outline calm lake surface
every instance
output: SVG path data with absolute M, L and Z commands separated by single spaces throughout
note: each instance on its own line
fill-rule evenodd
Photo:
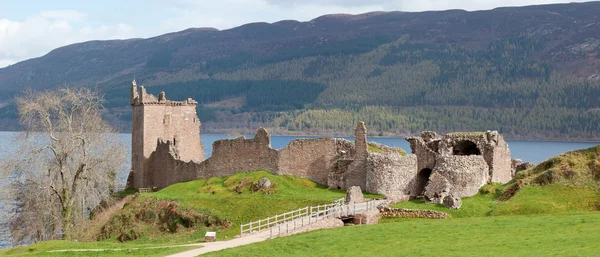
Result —
M 569 151 L 574 150 L 587 148 L 598 145 L 600 143 L 574 142 L 552 142 L 530 141 L 507 141 L 513 158 L 518 158 L 527 161 L 537 163 L 541 162 L 555 155 Z M 7 218 L 14 210 L 13 204 L 9 201 L 3 200 L 4 197 L 0 197 L 0 248 L 11 247 L 8 240 L 10 236 L 6 222 Z M 0 132 L 0 161 L 11 154 L 14 149 L 13 138 L 17 132 Z M 402 138 L 391 138 L 369 137 L 367 140 L 394 147 L 399 147 L 410 153 L 410 147 L 408 142 Z M 217 140 L 231 138 L 231 136 L 223 134 L 203 134 L 201 137 L 204 147 L 205 157 L 210 157 L 212 149 L 212 143 Z M 318 138 L 321 136 L 272 136 L 271 140 L 272 147 L 276 149 L 280 149 L 284 147 L 291 141 L 298 138 Z M 119 135 L 125 145 L 129 148 L 127 152 L 128 157 L 127 160 L 130 161 L 131 134 L 125 133 Z M 118 184 L 125 185 L 128 169 L 121 172 L 118 177 Z M 8 178 L 0 178 L 0 187 L 6 187 L 8 183 Z M 354 137 L 342 137 L 353 141 Z M 253 135 L 246 135 L 250 139 Z

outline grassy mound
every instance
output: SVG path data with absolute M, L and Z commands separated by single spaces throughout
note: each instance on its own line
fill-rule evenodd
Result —
M 583 212 L 600 210 L 600 145 L 592 148 L 568 152 L 551 158 L 528 170 L 518 173 L 514 180 L 505 185 L 487 185 L 481 188 L 479 194 L 470 198 L 464 198 L 462 208 L 457 210 L 448 210 L 442 205 L 425 204 L 422 200 L 415 200 L 398 204 L 393 207 L 417 209 L 429 209 L 447 212 L 454 218 L 511 215 L 548 214 Z
M 249 173 L 242 173 L 226 177 L 217 177 L 175 184 L 157 192 L 141 194 L 113 216 L 107 224 L 97 231 L 97 237 L 105 240 L 97 242 L 85 242 L 49 241 L 0 251 L 0 255 L 16 255 L 29 254 L 47 256 L 68 256 L 72 255 L 83 256 L 160 256 L 184 250 L 184 248 L 170 249 L 144 249 L 150 247 L 203 242 L 206 230 L 217 231 L 218 240 L 230 239 L 239 233 L 239 224 L 311 205 L 329 203 L 346 195 L 345 191 L 332 189 L 303 178 L 275 175 L 265 171 L 256 171 Z M 68 249 L 127 249 L 120 251 L 65 253 L 48 253 L 47 250 Z M 258 189 L 254 187 L 261 178 L 270 179 L 272 186 L 267 189 Z M 366 195 L 366 197 L 377 197 L 377 195 Z
M 547 256 L 551 255 L 562 256 L 596 256 L 600 248 L 597 241 L 600 230 L 600 213 L 595 213 L 553 215 L 484 217 L 440 220 L 407 219 L 403 222 L 397 222 L 365 226 L 351 226 L 325 230 L 320 230 L 224 250 L 219 252 L 209 253 L 203 256 L 343 256 L 349 255 L 356 256 Z
M 100 238 L 112 240 L 133 239 L 142 242 L 150 242 L 165 243 L 169 242 L 186 243 L 201 242 L 206 230 L 217 231 L 218 239 L 227 239 L 239 234 L 239 224 L 285 212 L 310 205 L 328 203 L 345 195 L 345 191 L 329 189 L 310 180 L 291 176 L 283 176 L 275 175 L 265 171 L 256 171 L 249 173 L 241 173 L 226 177 L 215 177 L 208 179 L 196 180 L 172 185 L 157 192 L 142 194 L 123 210 L 113 217 L 113 221 L 99 232 Z M 255 187 L 261 178 L 268 178 L 271 182 L 271 187 L 267 189 Z
M 539 164 L 528 170 L 520 172 L 516 175 L 515 179 L 509 183 L 503 191 L 500 200 L 507 200 L 514 196 L 521 188 L 530 185 L 537 185 L 541 186 L 552 185 L 558 185 L 568 187 L 588 188 L 592 190 L 598 190 L 600 183 L 600 146 L 595 146 L 587 149 L 572 151 L 555 156 Z
M 111 218 L 101 229 L 98 238 L 102 240 L 114 237 L 121 242 L 129 241 L 138 239 L 143 234 L 150 234 L 155 235 L 182 232 L 186 230 L 203 229 L 223 229 L 231 226 L 231 222 L 211 215 L 209 211 L 199 211 L 195 209 L 183 207 L 174 201 L 158 200 L 150 198 L 146 198 L 139 201 L 133 202 Z

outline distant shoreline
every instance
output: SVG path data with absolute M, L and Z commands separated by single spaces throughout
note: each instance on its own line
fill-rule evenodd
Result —
M 592 138 L 594 139 L 584 138 L 565 139 L 559 138 L 538 138 L 514 137 L 503 135 L 506 141 L 541 142 L 560 142 L 583 143 L 600 143 L 600 138 Z M 338 133 L 311 133 L 280 130 L 276 130 L 273 132 L 268 127 L 267 129 L 272 136 L 284 136 L 307 137 L 321 137 L 342 138 L 353 137 L 355 135 Z M 256 132 L 252 132 L 248 129 L 243 129 L 243 133 L 239 132 L 231 133 L 231 130 L 227 131 L 226 129 L 201 129 L 201 134 L 220 135 L 231 135 L 232 137 L 252 135 Z M 418 136 L 418 134 L 413 135 L 409 135 L 389 133 L 390 134 L 382 136 L 378 135 L 368 135 L 369 138 L 387 138 L 394 139 L 403 138 L 411 136 Z M 0 133 L 4 133 L 8 132 L 12 133 L 21 132 L 17 130 L 0 130 Z M 120 131 L 119 134 L 132 134 L 128 131 Z

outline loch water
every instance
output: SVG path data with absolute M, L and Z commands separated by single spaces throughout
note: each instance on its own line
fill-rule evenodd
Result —
M 600 143 L 580 142 L 554 142 L 532 141 L 511 141 L 507 141 L 511 152 L 512 158 L 518 158 L 522 160 L 537 163 L 541 162 L 555 155 L 569 151 L 574 150 L 587 148 L 598 145 Z M 0 196 L 0 248 L 5 248 L 10 247 L 10 235 L 7 222 L 10 216 L 14 211 L 14 203 L 3 196 Z M 15 149 L 13 139 L 18 132 L 0 132 L 0 161 L 10 156 Z M 410 147 L 408 142 L 403 138 L 395 138 L 369 137 L 368 140 L 392 147 L 399 147 L 410 153 Z M 212 149 L 212 143 L 217 140 L 231 138 L 231 135 L 221 134 L 203 134 L 201 137 L 203 144 L 206 158 L 210 157 Z M 322 136 L 271 136 L 271 144 L 274 149 L 279 149 L 283 148 L 291 141 L 298 138 L 318 138 Z M 127 133 L 119 134 L 119 136 L 125 146 L 128 147 L 127 154 L 127 160 L 130 161 L 131 134 Z M 128 170 L 123 170 L 118 175 L 118 184 L 125 185 Z M 4 177 L 0 177 L 0 187 L 4 188 L 9 185 L 10 179 Z M 354 137 L 341 137 L 353 141 Z M 251 135 L 246 135 L 247 138 L 251 138 Z

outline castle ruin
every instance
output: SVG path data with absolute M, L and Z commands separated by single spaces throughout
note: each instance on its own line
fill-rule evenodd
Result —
M 200 123 L 195 110 L 197 103 L 191 99 L 180 102 L 167 100 L 163 91 L 156 97 L 147 93 L 143 87 L 138 87 L 133 81 L 131 91 L 131 104 L 133 108 L 132 151 L 132 171 L 128 180 L 129 185 L 135 188 L 162 188 L 178 182 L 221 176 L 227 176 L 242 172 L 264 170 L 281 175 L 292 175 L 309 179 L 332 188 L 346 189 L 357 185 L 366 192 L 385 195 L 390 198 L 403 199 L 423 195 L 432 175 L 439 174 L 456 197 L 474 196 L 482 185 L 493 182 L 507 183 L 513 176 L 510 152 L 507 144 L 498 132 L 492 131 L 477 133 L 452 133 L 440 136 L 432 132 L 424 132 L 418 137 L 407 138 L 411 146 L 412 154 L 406 154 L 400 149 L 368 142 L 366 126 L 360 121 L 355 130 L 355 142 L 334 138 L 296 139 L 280 150 L 271 148 L 269 133 L 262 127 L 251 140 L 243 137 L 214 141 L 211 157 L 205 160 L 200 135 Z M 378 150 L 371 152 L 370 147 Z

